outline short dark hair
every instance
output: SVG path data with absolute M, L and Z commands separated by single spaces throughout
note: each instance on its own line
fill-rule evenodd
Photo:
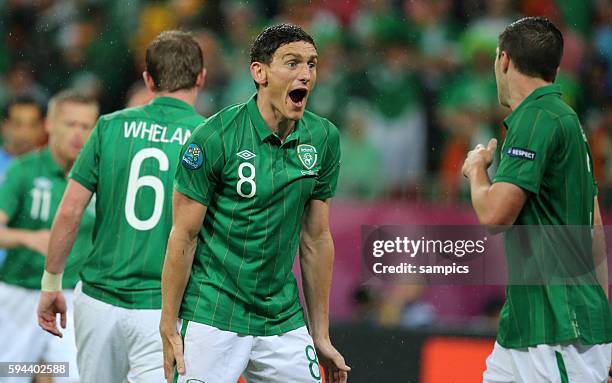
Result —
M 147 47 L 145 60 L 146 70 L 152 78 L 155 91 L 161 91 L 174 92 L 180 90 L 191 89 L 196 85 L 197 77 L 201 72 L 204 64 L 202 51 L 199 45 L 190 33 L 176 30 L 171 30 L 160 33 Z
M 37 99 L 32 96 L 28 94 L 24 94 L 13 97 L 9 100 L 4 109 L 4 117 L 9 118 L 10 111 L 14 106 L 23 105 L 30 105 L 36 107 L 39 111 L 42 119 L 44 117 L 45 111 L 44 107 Z
M 563 52 L 563 36 L 557 27 L 547 19 L 542 17 L 525 17 L 508 25 L 499 37 L 499 52 L 505 51 L 516 67 L 518 71 L 528 76 L 541 78 L 548 82 L 554 82 Z
M 251 47 L 250 54 L 250 62 L 261 62 L 269 65 L 273 56 L 276 51 L 280 46 L 294 42 L 304 41 L 311 44 L 316 48 L 313 38 L 301 28 L 298 26 L 285 23 L 268 27 L 261 32 L 256 38 Z

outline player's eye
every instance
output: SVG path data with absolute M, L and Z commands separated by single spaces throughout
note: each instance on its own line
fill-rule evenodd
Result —
M 297 62 L 295 61 L 289 61 L 288 63 L 287 61 L 287 65 L 290 69 L 294 69 L 297 68 Z
M 308 65 L 309 69 L 313 70 L 314 69 L 316 68 L 317 63 L 315 62 L 309 62 Z

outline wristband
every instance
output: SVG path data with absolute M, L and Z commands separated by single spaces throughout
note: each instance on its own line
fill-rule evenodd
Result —
M 62 290 L 62 279 L 63 273 L 55 274 L 49 272 L 45 269 L 41 281 L 41 291 L 50 292 L 57 292 Z

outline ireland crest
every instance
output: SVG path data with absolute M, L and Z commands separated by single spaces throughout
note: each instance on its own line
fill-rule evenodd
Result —
M 307 170 L 311 170 L 315 166 L 317 162 L 317 158 L 318 158 L 316 149 L 314 146 L 307 144 L 298 145 L 297 150 L 298 157 L 303 165 Z

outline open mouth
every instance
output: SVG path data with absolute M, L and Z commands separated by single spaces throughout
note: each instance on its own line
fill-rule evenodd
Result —
M 299 107 L 301 107 L 304 105 L 306 97 L 308 93 L 308 90 L 304 88 L 299 88 L 301 89 L 295 89 L 289 92 L 289 97 L 294 104 Z

